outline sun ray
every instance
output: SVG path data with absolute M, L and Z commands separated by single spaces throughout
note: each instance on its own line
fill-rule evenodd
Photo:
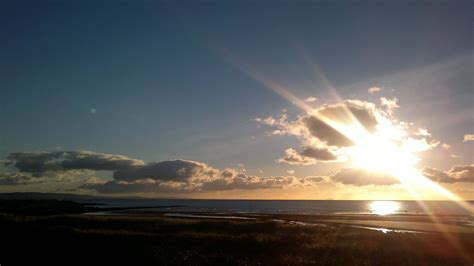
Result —
M 348 122 L 341 119 L 344 123 L 331 118 L 323 114 L 290 91 L 290 89 L 263 75 L 253 67 L 224 49 L 220 53 L 233 65 L 282 97 L 300 108 L 308 114 L 317 118 L 352 141 L 355 145 L 348 149 L 354 167 L 359 167 L 369 171 L 380 172 L 391 175 L 398 179 L 406 188 L 412 196 L 417 194 L 416 189 L 418 187 L 428 188 L 449 200 L 455 202 L 460 206 L 471 213 L 474 213 L 474 210 L 472 206 L 453 193 L 422 175 L 421 173 L 415 166 L 419 159 L 415 154 L 409 145 L 401 145 L 389 136 L 383 134 L 391 130 L 389 122 L 384 124 L 373 133 L 368 132 L 347 106 L 343 104 L 344 114 L 350 120 Z M 314 71 L 319 78 L 323 77 L 322 81 L 330 90 L 333 97 L 341 102 L 336 90 L 318 67 L 311 61 L 309 56 L 305 54 L 305 61 L 312 66 Z M 423 200 L 420 198 L 415 198 L 415 200 Z

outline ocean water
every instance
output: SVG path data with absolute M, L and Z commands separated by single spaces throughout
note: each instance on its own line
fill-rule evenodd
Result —
M 91 203 L 91 202 L 103 204 L 97 207 L 162 207 L 159 209 L 145 209 L 151 212 L 159 210 L 165 210 L 168 212 L 190 212 L 223 213 L 269 213 L 292 214 L 377 214 L 381 215 L 400 214 L 411 214 L 466 215 L 473 216 L 472 212 L 465 209 L 455 202 L 445 201 L 425 201 L 421 202 L 415 201 L 357 201 L 335 200 L 202 200 L 180 199 L 94 199 L 89 202 L 83 201 L 81 202 Z M 474 207 L 474 202 L 468 202 L 470 206 Z

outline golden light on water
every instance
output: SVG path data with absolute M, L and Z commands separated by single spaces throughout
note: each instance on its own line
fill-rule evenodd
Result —
M 395 214 L 399 212 L 401 207 L 399 203 L 394 201 L 374 201 L 369 204 L 369 208 L 372 214 L 380 215 L 384 215 Z

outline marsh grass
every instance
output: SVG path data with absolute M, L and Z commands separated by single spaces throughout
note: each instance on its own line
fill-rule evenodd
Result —
M 19 219 L 12 215 L 0 217 L 0 230 L 3 242 L 9 245 L 1 251 L 1 257 L 5 262 L 10 261 L 16 265 L 23 260 L 32 258 L 52 264 L 68 261 L 87 265 L 91 261 L 110 264 L 151 265 L 291 265 L 317 264 L 322 265 L 463 265 L 467 263 L 451 249 L 441 234 L 384 234 L 379 232 L 341 226 L 335 226 L 330 228 L 283 224 L 263 221 L 229 221 L 156 217 L 152 218 L 128 217 L 109 217 L 74 215 L 64 215 L 41 217 L 34 219 Z M 460 234 L 456 236 L 465 247 L 474 247 L 474 242 L 470 236 Z
M 271 222 L 271 216 L 257 220 L 224 220 L 177 218 L 161 216 L 106 216 L 71 214 L 58 214 L 54 207 L 46 204 L 42 212 L 39 207 L 30 213 L 23 209 L 18 213 L 12 212 L 0 214 L 0 233 L 2 244 L 0 251 L 0 264 L 5 265 L 30 265 L 34 264 L 47 265 L 59 264 L 64 265 L 256 265 L 452 265 L 473 265 L 474 235 L 466 233 L 451 234 L 449 240 L 441 233 L 412 234 L 392 233 L 385 234 L 380 232 L 334 224 L 329 227 L 296 225 L 287 223 Z M 454 248 L 450 241 L 457 242 L 458 246 Z M 79 212 L 79 208 L 66 213 Z M 466 256 L 461 256 L 460 248 Z

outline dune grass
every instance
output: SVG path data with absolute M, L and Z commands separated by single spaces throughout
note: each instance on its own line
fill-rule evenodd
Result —
M 474 251 L 474 239 L 472 234 L 456 234 L 450 236 L 459 244 L 458 249 L 449 243 L 441 233 L 417 234 L 384 233 L 344 226 L 323 227 L 294 225 L 265 221 L 237 221 L 156 217 L 98 216 L 76 215 L 30 216 L 21 216 L 9 214 L 0 216 L 0 233 L 3 243 L 8 243 L 0 252 L 1 263 L 5 265 L 17 265 L 34 258 L 37 263 L 58 264 L 65 262 L 86 265 L 97 263 L 139 265 L 305 265 L 309 264 L 322 265 L 471 265 L 472 253 L 470 258 L 460 256 L 459 248 Z

